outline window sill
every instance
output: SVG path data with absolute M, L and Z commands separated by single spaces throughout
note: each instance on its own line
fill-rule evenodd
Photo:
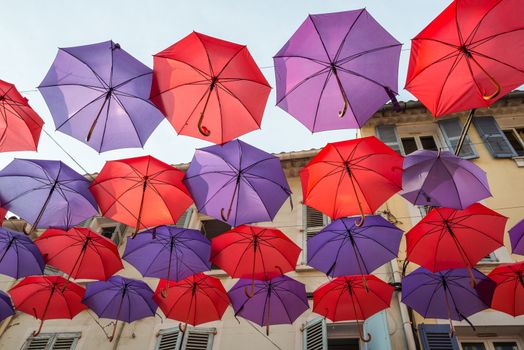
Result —
M 518 167 L 524 167 L 524 156 L 519 156 L 517 157 L 513 157 L 512 159 L 514 160 Z

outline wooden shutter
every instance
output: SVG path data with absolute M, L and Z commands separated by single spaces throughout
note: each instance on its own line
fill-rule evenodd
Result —
M 449 333 L 450 333 L 450 325 L 432 325 L 420 324 L 418 327 L 422 344 L 424 350 L 459 350 L 458 343 L 456 337 L 451 338 Z
M 372 336 L 370 343 L 366 343 L 366 350 L 390 350 L 392 349 L 388 326 L 387 321 L 387 316 L 386 311 L 382 311 L 375 314 L 366 320 L 364 324 L 364 334 L 370 333 Z
M 155 350 L 181 350 L 181 343 L 182 337 L 179 331 L 178 327 L 174 328 L 160 330 L 156 345 Z
M 40 336 L 36 337 L 32 337 L 27 340 L 24 348 L 22 349 L 29 350 L 45 350 L 49 348 L 46 346 L 50 343 L 51 339 L 49 336 Z
M 31 337 L 27 340 L 25 345 L 23 349 L 26 350 L 74 350 L 79 339 L 82 333 L 55 333 L 53 334 L 42 334 L 36 337 Z
M 302 252 L 302 262 L 306 264 L 307 262 L 307 240 L 314 236 L 326 226 L 330 222 L 330 218 L 319 211 L 315 209 L 305 205 L 303 205 L 303 212 L 302 216 L 303 226 Z
M 516 157 L 517 154 L 502 131 L 494 118 L 490 116 L 486 117 L 474 117 L 473 122 L 483 141 L 494 158 L 507 158 Z
M 377 125 L 376 128 L 376 134 L 379 139 L 384 143 L 400 154 L 404 154 L 404 151 L 396 130 L 396 127 L 393 125 Z
M 441 120 L 438 123 L 447 145 L 450 152 L 454 153 L 460 137 L 462 130 L 462 125 L 458 118 L 453 118 L 449 119 Z M 474 146 L 471 142 L 468 135 L 466 136 L 460 153 L 460 157 L 466 159 L 470 159 L 477 158 L 478 155 Z
M 188 328 L 184 336 L 182 344 L 182 350 L 211 350 L 213 342 L 214 335 L 216 331 L 214 328 Z
M 326 323 L 324 318 L 319 317 L 310 321 L 305 324 L 303 331 L 303 350 L 328 350 L 327 334 Z
M 192 208 L 188 208 L 179 218 L 176 223 L 175 226 L 182 228 L 188 228 L 192 214 L 193 210 Z

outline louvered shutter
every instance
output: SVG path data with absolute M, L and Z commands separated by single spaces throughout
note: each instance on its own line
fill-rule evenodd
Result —
M 188 328 L 184 336 L 182 347 L 183 350 L 211 350 L 212 348 L 213 341 L 215 329 L 193 328 Z
M 181 342 L 182 334 L 180 333 L 178 328 L 170 328 L 172 329 L 161 330 L 157 339 L 157 344 L 156 342 L 155 350 L 181 350 Z
M 79 337 L 70 336 L 62 335 L 57 335 L 55 338 L 53 343 L 51 347 L 51 350 L 73 350 L 75 347 Z
M 493 117 L 490 116 L 486 117 L 474 117 L 473 122 L 483 141 L 490 152 L 495 158 L 507 158 L 516 157 L 517 154 Z
M 303 330 L 303 350 L 328 350 L 327 334 L 326 323 L 324 318 L 317 318 L 306 323 Z
M 32 337 L 27 340 L 25 345 L 24 350 L 74 350 L 78 341 L 80 337 L 81 333 L 59 333 L 57 334 L 43 334 L 36 337 Z
M 458 118 L 452 118 L 450 119 L 441 120 L 438 122 L 441 131 L 445 139 L 448 149 L 453 154 L 459 141 L 462 130 L 462 125 Z M 471 142 L 468 135 L 466 136 L 460 153 L 460 157 L 464 159 L 470 159 L 477 158 L 478 155 L 474 146 Z
M 418 328 L 423 347 L 424 350 L 459 350 L 458 343 L 456 337 L 451 338 L 449 333 L 450 333 L 450 325 L 432 325 L 420 324 Z
M 189 225 L 189 224 L 193 210 L 192 208 L 189 208 L 180 216 L 175 225 L 177 227 L 183 228 L 187 228 Z
M 38 336 L 40 337 L 35 337 L 29 338 L 26 342 L 26 346 L 23 348 L 26 350 L 44 350 L 48 349 L 47 345 L 49 344 L 52 339 L 48 336 Z
M 377 125 L 376 128 L 376 134 L 379 139 L 384 143 L 400 154 L 404 154 L 404 151 L 396 130 L 396 127 L 393 125 Z
M 307 240 L 315 235 L 320 231 L 330 222 L 330 218 L 319 211 L 315 209 L 305 205 L 303 205 L 303 213 L 302 217 L 303 225 L 303 231 L 302 258 L 303 263 L 307 263 Z

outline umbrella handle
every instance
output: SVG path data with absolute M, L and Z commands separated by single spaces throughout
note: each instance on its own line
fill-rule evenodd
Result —
M 360 212 L 360 216 L 361 214 L 360 220 L 355 221 L 355 225 L 358 227 L 361 227 L 364 223 L 365 219 L 365 215 L 362 210 L 360 203 L 359 201 Z
M 166 299 L 168 295 L 169 283 L 169 281 L 166 286 L 166 288 L 161 290 L 161 297 L 164 299 Z
M 104 99 L 103 103 L 94 120 L 90 128 L 86 137 L 86 142 L 89 142 L 96 126 L 99 118 L 107 102 L 111 96 L 112 91 L 112 87 L 106 94 L 106 96 Z
M 113 330 L 111 335 L 112 336 L 108 337 L 109 342 L 112 342 L 114 338 L 115 335 L 118 322 L 118 320 L 116 320 L 114 324 Z
M 186 323 L 183 327 L 181 322 L 180 324 L 179 322 L 179 326 L 178 327 L 181 333 L 185 333 L 187 329 L 187 325 Z
M 225 208 L 221 208 L 221 212 L 220 213 L 223 220 L 224 221 L 228 221 L 230 217 L 231 211 L 231 207 L 227 212 L 227 216 L 224 215 L 225 210 L 223 209 Z
M 367 333 L 367 338 L 364 338 L 363 324 L 359 323 L 357 319 L 357 325 L 359 332 L 359 336 L 362 342 L 367 343 L 371 341 L 372 339 L 372 337 L 370 333 Z
M 387 94 L 391 101 L 393 108 L 395 112 L 399 112 L 401 111 L 401 107 L 396 97 L 394 92 L 388 87 L 384 86 L 384 88 Z
M 43 326 L 44 320 L 42 320 L 44 319 L 40 320 L 40 324 L 38 329 L 32 332 L 32 336 L 34 337 L 40 334 L 41 330 Z
M 244 289 L 245 294 L 248 298 L 252 298 L 254 296 L 255 292 L 254 279 L 252 281 L 251 289 L 249 292 L 249 288 L 246 286 Z
M 346 114 L 349 104 L 349 102 L 346 94 L 340 79 L 339 77 L 335 66 L 333 66 L 332 69 L 333 73 L 335 77 L 341 94 L 343 99 L 343 105 L 342 110 L 338 112 L 338 115 L 341 119 Z
M 478 62 L 471 54 L 467 57 L 470 58 L 484 74 L 488 77 L 490 81 L 496 88 L 495 92 L 491 94 L 487 95 L 482 95 L 483 99 L 487 101 L 492 99 L 498 96 L 502 90 L 501 86 L 494 77 L 487 72 Z
M 210 136 L 211 132 L 208 128 L 202 125 L 204 116 L 204 112 L 201 112 L 199 120 L 197 125 L 198 127 L 199 132 L 204 136 Z
M 471 266 L 470 268 L 468 264 L 467 269 L 470 276 L 470 286 L 473 288 L 475 288 L 477 284 L 475 277 L 472 271 Z

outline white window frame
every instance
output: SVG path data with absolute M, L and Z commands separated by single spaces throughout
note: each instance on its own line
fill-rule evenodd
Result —
M 514 342 L 517 344 L 518 350 L 524 350 L 524 346 L 521 341 L 518 337 L 505 336 L 501 337 L 484 338 L 474 337 L 458 337 L 458 341 L 460 350 L 463 350 L 462 343 L 483 343 L 486 349 L 487 350 L 495 350 L 494 343 L 503 342 Z
M 520 127 L 509 127 L 507 128 L 501 127 L 502 132 L 509 131 L 510 131 L 513 133 L 517 140 L 521 145 L 524 149 L 524 140 L 519 134 L 517 131 L 517 129 L 524 129 L 524 126 Z M 516 156 L 519 157 L 523 157 L 521 156 Z M 514 151 L 516 152 L 515 148 Z M 511 143 L 510 144 L 511 146 Z
M 79 340 L 81 336 L 81 332 L 62 332 L 58 333 L 42 333 L 36 336 L 30 336 L 23 345 L 22 350 L 28 349 L 30 344 L 33 339 L 49 339 L 44 349 L 45 350 L 52 350 L 55 343 L 58 338 L 74 338 L 73 342 L 69 350 L 74 350 L 76 347 Z

